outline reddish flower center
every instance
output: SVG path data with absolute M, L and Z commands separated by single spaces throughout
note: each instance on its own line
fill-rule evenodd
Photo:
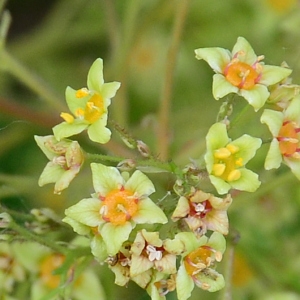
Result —
M 253 67 L 243 62 L 237 61 L 238 62 L 229 63 L 231 64 L 227 65 L 224 71 L 224 74 L 227 80 L 228 81 L 233 85 L 241 89 L 243 89 L 248 90 L 253 88 L 255 84 L 259 81 L 260 75 Z
M 107 194 L 103 201 L 103 205 L 100 212 L 102 216 L 105 221 L 113 223 L 115 225 L 124 225 L 127 221 L 131 219 L 133 215 L 137 212 L 138 208 L 138 200 L 131 191 L 123 189 L 119 190 L 113 190 Z
M 300 132 L 300 130 L 294 122 L 288 121 L 284 121 L 286 122 L 283 122 L 282 126 L 278 134 L 277 140 L 279 141 L 279 147 L 282 154 L 283 155 L 288 157 L 292 156 L 298 158 L 299 152 L 300 152 L 299 145 L 300 140 L 299 139 L 298 135 Z
M 211 204 L 208 200 L 206 200 L 204 201 L 199 203 L 191 202 L 189 203 L 190 207 L 190 211 L 189 215 L 194 217 L 205 218 L 205 217 L 213 208 Z

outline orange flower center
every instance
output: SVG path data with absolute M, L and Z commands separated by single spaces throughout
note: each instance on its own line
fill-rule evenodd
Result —
M 214 162 L 212 170 L 212 174 L 217 177 L 219 177 L 224 180 L 229 182 L 237 180 L 241 177 L 241 173 L 238 169 L 238 168 L 243 166 L 243 160 L 241 157 L 237 157 L 237 152 L 238 154 L 239 149 L 238 147 L 232 144 L 228 144 L 226 147 L 218 149 L 214 151 Z
M 197 249 L 193 251 L 188 255 L 185 257 L 184 261 L 184 265 L 188 275 L 193 276 L 198 273 L 202 270 L 210 266 L 210 265 L 212 261 L 212 256 L 213 252 L 210 247 L 206 246 L 202 246 Z
M 123 189 L 119 190 L 114 190 L 107 194 L 103 201 L 103 205 L 100 212 L 102 216 L 105 221 L 113 223 L 115 225 L 123 225 L 137 212 L 138 208 L 138 200 L 131 191 Z
M 51 289 L 54 289 L 58 287 L 60 283 L 60 276 L 58 275 L 54 275 L 53 272 L 54 271 L 62 265 L 65 259 L 64 255 L 58 254 L 52 254 L 48 256 L 41 262 L 40 269 L 40 273 L 41 279 L 45 286 Z
M 255 69 L 251 66 L 243 62 L 238 61 L 236 62 L 230 63 L 225 69 L 224 74 L 227 80 L 228 81 L 233 85 L 241 89 L 249 90 L 249 89 L 253 88 L 258 81 L 260 76 Z
M 278 135 L 277 139 L 279 142 L 279 147 L 282 154 L 283 155 L 288 157 L 291 156 L 298 158 L 300 150 L 298 147 L 299 147 L 299 143 L 300 141 L 298 135 L 300 131 L 300 128 L 297 128 L 297 124 L 293 122 L 289 121 L 284 121 Z

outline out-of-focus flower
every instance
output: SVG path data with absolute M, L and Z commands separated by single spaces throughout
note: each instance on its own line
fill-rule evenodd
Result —
M 287 108 L 283 112 L 265 109 L 261 117 L 261 122 L 267 125 L 273 137 L 265 162 L 265 168 L 269 170 L 274 168 L 278 168 L 283 161 L 287 164 L 298 179 L 300 180 L 300 96 L 298 95 L 292 100 Z
M 227 134 L 226 125 L 222 123 L 216 123 L 211 126 L 206 137 L 207 149 L 205 156 L 206 165 L 210 180 L 217 190 L 219 194 L 226 194 L 230 188 L 246 191 L 253 192 L 260 186 L 260 182 L 258 179 L 258 175 L 250 170 L 246 169 L 245 166 L 250 159 L 253 158 L 257 150 L 261 145 L 261 139 L 252 137 L 246 134 L 233 141 L 230 140 Z
M 205 234 L 208 230 L 217 231 L 223 234 L 228 234 L 228 223 L 227 210 L 233 200 L 229 194 L 223 199 L 202 191 L 198 190 L 188 197 L 181 196 L 176 207 L 175 211 L 173 212 L 172 219 L 176 221 L 183 218 L 193 232 L 200 237 Z
M 66 121 L 55 126 L 53 130 L 55 137 L 59 140 L 79 133 L 86 129 L 91 140 L 103 144 L 108 142 L 111 134 L 110 130 L 106 127 L 107 121 L 108 111 L 107 109 L 111 102 L 111 98 L 115 96 L 116 92 L 120 86 L 119 82 L 104 83 L 103 74 L 103 59 L 98 58 L 92 65 L 88 73 L 87 82 L 87 88 L 83 88 L 76 91 L 69 87 L 66 90 L 66 100 L 69 108 L 72 114 L 62 112 L 61 117 Z
M 65 213 L 67 217 L 62 220 L 73 226 L 76 232 L 78 229 L 78 225 L 91 228 L 94 228 L 104 242 L 109 255 L 114 255 L 118 253 L 123 243 L 128 239 L 129 235 L 136 224 L 142 224 L 167 223 L 167 218 L 163 212 L 148 196 L 152 194 L 155 190 L 153 184 L 146 175 L 139 171 L 135 171 L 130 178 L 126 181 L 116 167 L 108 167 L 101 164 L 92 163 L 91 166 L 93 177 L 93 184 L 96 192 L 92 198 L 83 199 L 76 204 L 66 209 Z
M 78 142 L 76 141 L 67 140 L 57 141 L 55 137 L 51 135 L 42 137 L 40 136 L 35 136 L 35 140 L 38 145 L 50 161 L 46 166 L 43 171 L 39 179 L 38 185 L 42 186 L 49 183 L 55 183 L 54 193 L 60 194 L 62 190 L 66 189 L 74 178 L 79 172 L 82 165 L 84 161 L 83 153 Z
M 217 47 L 209 48 L 201 48 L 195 50 L 196 58 L 205 60 L 216 73 L 213 77 L 213 95 L 216 100 L 222 98 L 230 93 L 237 93 L 246 99 L 250 105 L 252 105 L 256 112 L 264 105 L 270 94 L 267 87 L 277 83 L 290 75 L 292 71 L 289 69 L 277 66 L 264 65 L 262 62 L 265 56 L 257 56 L 251 46 L 245 38 L 239 37 L 231 53 L 229 50 Z

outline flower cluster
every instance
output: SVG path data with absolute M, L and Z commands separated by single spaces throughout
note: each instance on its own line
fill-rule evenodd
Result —
M 268 105 L 261 115 L 261 122 L 268 126 L 272 135 L 270 149 L 266 157 L 265 164 L 266 169 L 278 168 L 282 162 L 289 166 L 294 174 L 300 179 L 300 103 L 299 86 L 292 83 L 288 76 L 292 73 L 286 65 L 270 66 L 263 63 L 264 56 L 257 56 L 248 42 L 240 36 L 231 51 L 220 48 L 203 48 L 195 50 L 196 58 L 205 60 L 214 70 L 212 93 L 216 101 L 226 96 L 219 115 L 218 121 L 209 128 L 206 138 L 206 151 L 203 155 L 204 166 L 198 163 L 181 168 L 173 162 L 162 162 L 152 155 L 147 145 L 140 141 L 136 141 L 118 125 L 114 126 L 128 147 L 135 148 L 141 155 L 141 159 L 110 159 L 107 155 L 105 164 L 99 163 L 97 155 L 90 165 L 94 192 L 88 197 L 80 200 L 65 210 L 65 216 L 62 221 L 70 225 L 77 234 L 87 238 L 91 255 L 101 264 L 106 263 L 115 276 L 115 284 L 124 286 L 133 281 L 145 290 L 153 300 L 163 300 L 168 292 L 176 291 L 179 300 L 187 300 L 195 286 L 210 292 L 218 291 L 224 287 L 225 279 L 217 270 L 217 265 L 222 259 L 226 246 L 225 237 L 229 232 L 229 223 L 227 211 L 233 200 L 233 190 L 255 192 L 261 184 L 258 174 L 246 167 L 249 161 L 254 158 L 263 141 L 260 137 L 254 137 L 246 133 L 234 139 L 230 137 L 231 121 L 230 116 L 235 99 L 228 100 L 231 93 L 242 97 L 257 111 Z M 101 59 L 97 59 L 93 64 L 88 74 L 87 87 L 76 91 L 68 87 L 66 91 L 66 101 L 72 114 L 62 113 L 63 122 L 53 128 L 54 136 L 36 137 L 36 142 L 50 161 L 40 177 L 39 185 L 55 182 L 55 193 L 60 193 L 80 171 L 84 160 L 91 159 L 92 155 L 87 156 L 77 142 L 65 139 L 86 130 L 91 140 L 102 144 L 109 141 L 111 133 L 107 126 L 108 107 L 120 84 L 116 82 L 104 83 L 102 71 L 103 64 Z M 145 173 L 154 170 L 158 172 L 171 172 L 174 179 L 174 188 L 172 192 L 172 203 L 164 204 L 164 200 L 155 196 L 155 185 Z M 49 265 L 54 263 L 45 261 L 42 267 L 42 277 L 46 283 Z M 50 259 L 62 263 L 64 258 L 53 253 Z M 14 280 L 19 280 L 24 274 L 19 271 Z M 118 161 L 118 166 L 111 166 L 106 163 Z M 210 183 L 209 187 L 202 182 L 208 179 Z M 51 284 L 56 281 L 50 275 Z

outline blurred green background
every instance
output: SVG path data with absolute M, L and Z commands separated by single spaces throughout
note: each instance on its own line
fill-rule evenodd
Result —
M 53 186 L 38 187 L 37 180 L 47 160 L 34 141 L 33 135 L 50 135 L 52 126 L 61 121 L 58 114 L 65 110 L 64 93 L 67 86 L 78 89 L 86 85 L 86 75 L 93 61 L 99 57 L 104 59 L 104 81 L 121 81 L 122 86 L 111 107 L 110 116 L 137 137 L 147 143 L 154 152 L 160 154 L 156 139 L 160 124 L 158 118 L 165 81 L 166 66 L 170 57 L 169 49 L 172 38 L 174 23 L 183 0 L 69 0 L 51 1 L 29 0 L 7 0 L 5 7 L 11 13 L 12 21 L 6 40 L 5 55 L 0 55 L 0 202 L 11 208 L 27 212 L 33 207 L 52 207 L 61 215 L 65 208 L 93 192 L 89 167 L 85 167 L 66 191 L 59 195 L 53 195 Z M 300 83 L 300 2 L 295 0 L 189 0 L 187 13 L 174 67 L 174 78 L 169 116 L 170 157 L 181 166 L 202 155 L 205 150 L 205 136 L 208 129 L 215 121 L 220 102 L 214 100 L 211 93 L 212 71 L 205 62 L 198 62 L 194 56 L 194 48 L 219 46 L 231 50 L 238 36 L 243 36 L 249 41 L 258 55 L 265 55 L 265 64 L 278 65 L 285 60 L 293 70 L 293 83 Z M 236 196 L 229 210 L 230 226 L 240 234 L 240 239 L 235 249 L 235 260 L 233 272 L 233 299 L 284 300 L 300 299 L 300 184 L 285 166 L 273 172 L 265 172 L 262 166 L 268 146 L 263 146 L 249 166 L 260 174 L 262 186 L 255 194 L 242 193 Z M 106 268 L 101 268 L 100 275 L 109 299 L 150 299 L 147 295 L 133 284 L 126 288 L 120 288 L 112 284 L 114 277 Z M 246 132 L 258 137 L 270 137 L 267 129 L 259 123 L 260 111 L 256 115 L 251 107 L 232 131 L 233 138 Z M 113 132 L 112 141 L 106 145 L 93 145 L 83 134 L 77 138 L 84 149 L 97 153 L 106 153 L 127 157 L 132 155 L 120 141 L 117 133 Z M 158 196 L 162 196 L 172 185 L 171 178 L 162 178 L 157 182 Z M 195 289 L 191 299 L 218 299 L 218 293 L 212 294 Z M 235 112 L 247 104 L 242 99 Z M 166 299 L 177 299 L 173 292 Z

